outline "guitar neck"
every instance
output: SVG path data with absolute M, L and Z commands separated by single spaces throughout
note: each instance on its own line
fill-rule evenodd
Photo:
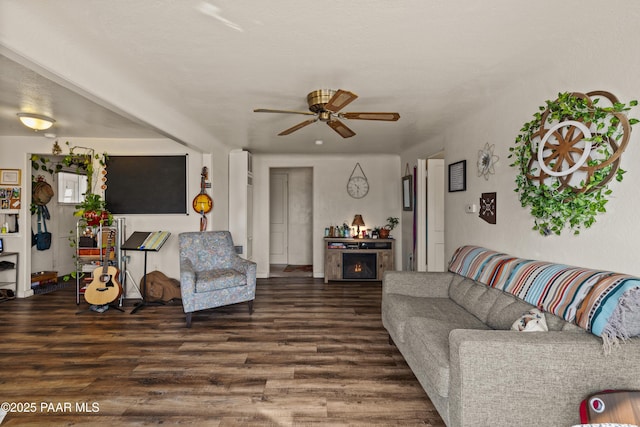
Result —
M 103 275 L 106 275 L 108 271 L 110 254 L 111 250 L 111 241 L 113 237 L 113 230 L 110 230 L 109 234 L 107 236 L 107 244 L 105 253 L 103 261 L 102 272 Z

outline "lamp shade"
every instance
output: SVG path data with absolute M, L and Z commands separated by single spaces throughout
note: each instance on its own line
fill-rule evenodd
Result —
M 55 120 L 49 117 L 43 115 L 28 113 L 16 113 L 20 120 L 25 126 L 37 131 L 49 129 L 55 122 Z
M 354 226 L 364 226 L 365 224 L 364 222 L 361 214 L 356 214 L 351 225 Z

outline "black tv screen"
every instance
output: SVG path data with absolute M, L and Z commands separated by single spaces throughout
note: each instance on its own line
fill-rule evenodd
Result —
M 106 162 L 107 177 L 105 195 L 106 207 L 112 214 L 187 214 L 187 193 L 188 189 L 187 172 L 188 155 L 160 156 L 109 156 Z

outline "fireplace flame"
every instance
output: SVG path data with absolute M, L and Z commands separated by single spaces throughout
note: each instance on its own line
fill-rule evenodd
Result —
M 358 262 L 358 263 L 355 264 L 354 269 L 355 272 L 362 272 L 362 264 Z

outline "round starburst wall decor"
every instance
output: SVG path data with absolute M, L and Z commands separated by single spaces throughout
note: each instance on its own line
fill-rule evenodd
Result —
M 622 181 L 625 171 L 620 168 L 620 159 L 629 142 L 632 125 L 638 123 L 638 119 L 628 119 L 627 114 L 632 107 L 637 105 L 637 101 L 630 101 L 628 105 L 619 102 L 613 94 L 603 91 L 585 93 L 561 93 L 555 101 L 546 101 L 546 105 L 540 107 L 533 120 L 524 124 L 508 156 L 514 160 L 511 166 L 517 168 L 516 185 L 521 205 L 529 208 L 535 219 L 533 228 L 543 235 L 558 234 L 566 227 L 578 234 L 583 227 L 588 229 L 595 221 L 595 216 L 606 211 L 605 206 L 612 191 L 607 185 L 615 177 L 617 181 Z
M 495 146 L 495 144 L 489 145 L 489 143 L 485 143 L 485 146 L 479 150 L 478 155 L 477 165 L 478 171 L 478 177 L 483 176 L 487 180 L 489 179 L 489 175 L 495 174 L 495 165 L 499 159 L 498 155 L 493 154 Z

